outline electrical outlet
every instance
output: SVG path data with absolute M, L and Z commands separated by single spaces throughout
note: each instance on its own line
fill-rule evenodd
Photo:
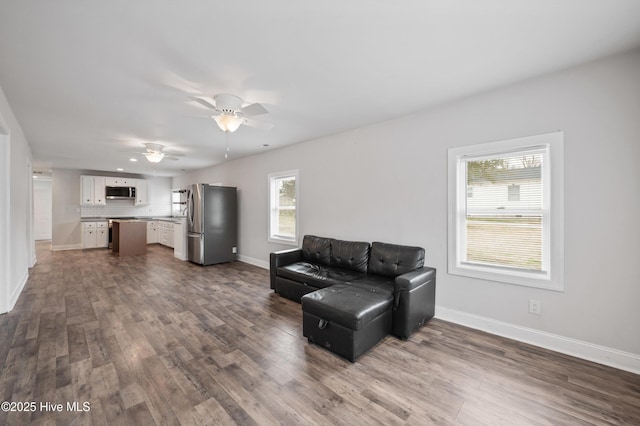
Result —
M 237 247 L 232 247 L 232 252 L 233 254 L 237 254 Z
M 541 313 L 541 304 L 540 300 L 532 299 L 530 299 L 529 304 L 529 313 L 540 315 Z

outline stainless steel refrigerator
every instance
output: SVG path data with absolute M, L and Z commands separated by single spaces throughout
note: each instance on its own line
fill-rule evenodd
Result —
M 237 256 L 237 188 L 233 187 L 214 186 L 206 184 L 194 184 L 188 188 L 187 211 L 188 242 L 187 247 L 189 260 L 197 264 L 206 265 L 235 261 Z

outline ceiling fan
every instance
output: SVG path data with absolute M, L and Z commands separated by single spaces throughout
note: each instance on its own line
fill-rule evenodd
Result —
M 161 144 L 157 143 L 145 143 L 146 152 L 136 152 L 136 153 L 144 156 L 149 162 L 154 163 L 158 163 L 164 159 L 173 160 L 178 160 L 178 156 L 183 156 L 183 154 L 172 153 L 168 153 L 164 151 L 165 146 Z
M 202 96 L 190 96 L 191 99 L 208 108 L 214 111 L 211 117 L 215 119 L 221 130 L 228 133 L 234 132 L 242 125 L 265 129 L 271 129 L 273 125 L 253 120 L 247 117 L 267 114 L 268 110 L 262 105 L 258 103 L 249 104 L 243 107 L 244 101 L 239 97 L 228 94 L 217 94 L 212 99 Z

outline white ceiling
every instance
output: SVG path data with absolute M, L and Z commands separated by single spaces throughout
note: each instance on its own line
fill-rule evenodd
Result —
M 244 127 L 229 136 L 232 159 L 328 135 L 414 112 L 431 106 L 640 46 L 640 0 L 348 0 L 299 1 L 271 0 L 214 1 L 210 0 L 138 0 L 82 1 L 0 0 L 0 84 L 32 148 L 35 168 L 67 168 L 114 171 L 120 166 L 127 172 L 167 176 L 224 162 L 225 137 L 203 107 L 188 99 L 188 95 L 230 93 L 264 105 L 271 113 L 256 118 L 275 125 L 270 131 Z M 154 167 L 141 156 L 136 164 L 129 161 L 129 151 L 142 150 L 144 142 L 157 142 L 185 155 L 177 161 L 165 160 Z

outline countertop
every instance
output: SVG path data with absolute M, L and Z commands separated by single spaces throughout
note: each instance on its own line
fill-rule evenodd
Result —
M 111 220 L 126 221 L 147 221 L 145 222 L 154 221 L 161 221 L 175 223 L 180 224 L 185 222 L 186 218 L 184 217 L 125 217 L 121 218 L 117 217 L 82 217 L 80 222 L 98 222 Z

